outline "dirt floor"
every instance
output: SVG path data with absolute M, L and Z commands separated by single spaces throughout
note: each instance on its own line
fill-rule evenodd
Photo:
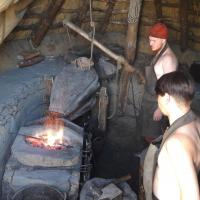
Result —
M 106 130 L 104 141 L 98 140 L 93 143 L 95 157 L 94 164 L 94 177 L 109 178 L 118 178 L 131 174 L 132 178 L 128 182 L 133 190 L 138 194 L 139 186 L 139 157 L 135 155 L 139 151 L 140 147 L 138 140 L 139 135 L 137 127 L 137 121 L 139 106 L 141 99 L 141 95 L 142 86 L 137 82 L 137 78 L 133 77 L 132 81 L 133 85 L 129 88 L 128 103 L 125 113 L 123 114 L 116 113 L 115 117 L 107 121 L 107 132 Z M 136 60 L 135 66 L 138 67 L 145 66 L 149 59 L 150 58 L 143 55 L 139 55 L 139 59 Z M 108 81 L 108 88 L 110 88 L 112 94 L 116 94 L 116 87 L 115 83 Z M 109 113 L 112 113 L 113 107 L 113 97 L 110 97 L 111 101 L 109 111 Z
M 101 151 L 95 158 L 95 170 L 94 177 L 111 178 L 118 178 L 126 175 L 131 173 L 132 178 L 129 182 L 133 190 L 137 193 L 138 189 L 139 162 L 139 158 L 134 155 L 137 151 L 137 138 L 135 118 L 125 117 L 119 117 L 110 121 L 108 129 L 105 136 L 105 141 Z

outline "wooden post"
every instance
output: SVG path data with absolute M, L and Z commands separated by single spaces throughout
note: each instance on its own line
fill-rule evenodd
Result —
M 137 38 L 138 29 L 139 19 L 140 11 L 142 3 L 142 0 L 130 0 L 130 3 L 128 17 L 128 27 L 126 43 L 126 59 L 127 59 L 129 63 L 133 64 L 135 57 L 136 48 Z
M 65 0 L 52 0 L 47 10 L 45 15 L 41 20 L 37 29 L 33 34 L 31 38 L 32 45 L 35 47 L 39 46 L 41 42 L 53 21 L 57 13 L 63 4 Z
M 188 37 L 188 11 L 187 13 L 188 9 L 189 5 L 188 6 L 188 1 L 186 0 L 180 0 L 180 26 L 181 30 L 180 32 L 181 36 L 180 34 L 181 51 L 185 51 L 187 49 L 188 43 L 187 45 Z
M 162 0 L 154 0 L 155 7 L 156 11 L 156 16 L 157 20 L 161 21 L 162 19 Z
M 112 0 L 108 1 L 108 7 L 105 12 L 105 16 L 101 24 L 100 23 L 100 27 L 99 31 L 102 33 L 106 33 L 105 32 L 108 26 L 110 19 L 111 15 L 112 17 L 112 12 L 114 7 L 116 3 L 116 0 Z
M 135 59 L 136 50 L 137 38 L 138 29 L 139 19 L 142 2 L 142 0 L 130 0 L 130 3 L 128 17 L 128 28 L 127 35 L 126 54 L 126 59 L 127 59 L 129 63 L 133 64 L 133 63 Z M 124 68 L 121 75 L 120 80 L 120 85 L 119 98 L 120 110 L 122 113 L 126 111 L 125 110 L 127 102 L 128 92 L 130 80 L 130 78 L 132 74 L 125 69 L 127 68 Z
M 105 87 L 101 87 L 99 94 L 99 102 L 98 117 L 98 129 L 104 132 L 105 130 L 106 132 L 107 122 L 107 115 L 108 101 L 107 88 Z

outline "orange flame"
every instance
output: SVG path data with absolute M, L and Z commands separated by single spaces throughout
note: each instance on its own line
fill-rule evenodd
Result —
M 49 115 L 46 120 L 44 124 L 45 124 L 46 130 L 44 135 L 45 145 L 48 146 L 52 146 L 60 144 L 63 144 L 63 139 L 64 125 L 64 121 L 63 123 L 62 119 L 58 118 L 58 113 L 56 113 L 50 112 Z
M 45 145 L 48 146 L 54 146 L 59 144 L 63 144 L 63 131 L 64 131 L 63 127 L 60 127 L 59 130 L 52 129 L 48 129 L 44 132 L 46 132 L 45 135 Z

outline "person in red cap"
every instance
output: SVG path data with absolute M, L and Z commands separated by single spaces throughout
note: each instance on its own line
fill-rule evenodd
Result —
M 140 114 L 141 120 L 142 138 L 149 143 L 154 139 L 163 133 L 162 128 L 163 124 L 167 124 L 158 106 L 155 91 L 155 86 L 156 82 L 161 76 L 165 74 L 176 70 L 178 65 L 177 59 L 174 53 L 170 47 L 167 42 L 168 36 L 168 29 L 165 24 L 161 23 L 156 23 L 150 28 L 149 33 L 149 43 L 152 51 L 155 55 L 151 62 L 150 66 L 146 67 L 145 69 L 146 83 L 145 90 L 142 102 L 141 115 Z

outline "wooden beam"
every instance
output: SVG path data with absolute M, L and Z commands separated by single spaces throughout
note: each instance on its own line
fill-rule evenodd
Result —
M 130 0 L 129 10 L 128 19 L 128 26 L 126 43 L 126 47 L 125 52 L 126 58 L 129 63 L 133 64 L 134 60 L 135 60 L 136 50 L 137 39 L 139 20 L 140 16 L 140 12 L 142 4 L 142 0 Z M 120 82 L 119 101 L 120 112 L 124 113 L 126 108 L 128 95 L 129 86 L 130 82 L 130 78 L 132 74 L 125 69 L 127 68 L 124 68 L 120 77 Z
M 107 54 L 107 55 L 121 64 L 122 64 L 123 68 L 125 68 L 127 72 L 136 73 L 138 75 L 142 82 L 144 81 L 144 77 L 143 76 L 137 69 L 130 65 L 126 59 L 123 56 L 119 55 L 116 54 L 100 43 L 95 39 L 93 40 L 93 44 Z M 92 40 L 92 39 L 88 34 L 72 23 L 67 20 L 64 20 L 63 23 L 63 25 L 69 27 L 69 28 L 77 33 L 83 37 L 87 40 L 91 42 Z
M 180 37 L 181 51 L 185 51 L 187 49 L 188 45 L 187 43 L 188 39 L 188 14 L 187 10 L 189 6 L 188 1 L 184 0 L 180 0 L 180 27 L 181 31 L 180 29 L 181 36 Z
M 53 21 L 56 16 L 57 13 L 63 4 L 65 0 L 52 0 L 50 4 L 44 17 L 42 18 L 36 31 L 32 34 L 31 41 L 34 47 L 35 47 L 39 46 L 41 42 L 49 28 Z
M 136 50 L 137 38 L 138 28 L 140 13 L 141 8 L 142 4 L 142 0 L 130 0 L 130 6 L 128 16 L 128 27 L 126 41 L 126 47 L 125 51 L 126 59 L 127 59 L 129 63 L 133 64 L 135 58 Z
M 110 0 L 112 1 L 108 1 L 108 6 L 105 12 L 105 16 L 101 24 L 100 23 L 100 27 L 99 31 L 102 33 L 106 33 L 105 32 L 108 26 L 110 19 L 111 18 L 113 9 L 116 3 L 116 0 Z

